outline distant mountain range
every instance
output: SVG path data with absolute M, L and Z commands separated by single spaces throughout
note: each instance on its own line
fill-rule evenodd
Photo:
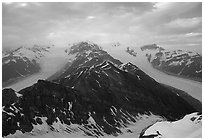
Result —
M 80 42 L 73 45 L 68 49 L 65 50 L 69 58 L 67 63 L 63 69 L 57 72 L 46 80 L 41 80 L 29 87 L 23 89 L 17 92 L 10 88 L 3 89 L 2 94 L 2 133 L 3 137 L 48 137 L 56 135 L 58 136 L 73 137 L 78 135 L 80 137 L 103 137 L 118 136 L 129 133 L 134 133 L 137 138 L 144 129 L 158 121 L 175 121 L 182 118 L 186 115 L 195 112 L 201 112 L 201 103 L 190 96 L 184 96 L 183 92 L 159 83 L 145 73 L 135 65 L 131 63 L 123 63 L 119 60 L 113 57 L 101 47 L 94 43 L 88 42 Z M 130 48 L 128 53 L 134 53 Z M 47 49 L 39 53 L 48 52 Z M 130 125 L 134 125 L 134 129 L 131 129 Z
M 163 48 L 155 44 L 151 44 L 153 45 L 146 45 L 140 48 L 145 53 L 148 60 L 152 65 L 155 68 L 166 73 L 171 74 L 182 77 L 200 81 L 202 80 L 202 55 L 201 55 L 198 53 L 193 52 L 189 51 L 177 50 L 166 50 Z
M 9 84 L 10 84 L 17 81 L 15 80 L 22 78 L 22 77 L 26 77 L 35 73 L 39 72 L 41 68 L 40 67 L 39 62 L 43 56 L 47 53 L 49 53 L 49 48 L 51 47 L 43 47 L 36 45 L 35 44 L 32 48 L 20 47 L 14 50 L 7 51 L 3 51 L 2 62 L 2 78 L 3 86 Z

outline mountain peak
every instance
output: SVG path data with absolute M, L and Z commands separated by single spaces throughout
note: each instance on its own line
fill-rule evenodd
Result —
M 96 44 L 92 42 L 88 41 L 84 41 L 77 43 L 72 46 L 71 46 L 69 54 L 82 53 L 86 51 L 103 50 L 102 49 L 102 48 Z

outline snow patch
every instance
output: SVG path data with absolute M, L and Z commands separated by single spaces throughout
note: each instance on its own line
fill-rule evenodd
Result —
M 178 61 L 173 61 L 168 65 L 173 66 L 181 65 L 182 64 Z
M 72 102 L 68 102 L 69 107 L 68 108 L 69 111 L 71 111 L 72 107 L 73 102 L 72 104 Z
M 182 138 L 189 137 L 187 138 L 194 137 L 202 137 L 202 115 L 198 115 L 197 113 L 191 113 L 193 114 L 186 115 L 183 119 L 173 122 L 163 121 L 165 122 L 158 122 L 153 125 L 146 130 L 144 134 L 144 136 L 153 135 L 153 134 L 158 135 L 158 133 L 161 134 L 157 137 L 170 138 L 174 137 L 178 138 Z
M 201 70 L 195 72 L 197 73 L 201 73 L 202 72 L 202 68 Z
M 22 97 L 23 95 L 16 92 L 15 93 L 17 97 Z
M 99 83 L 100 82 L 96 80 L 97 84 L 98 83 L 99 87 L 101 87 L 100 83 Z

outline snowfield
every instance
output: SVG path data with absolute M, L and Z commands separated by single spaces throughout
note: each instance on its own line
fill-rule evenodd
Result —
M 165 138 L 202 138 L 202 115 L 200 115 L 196 113 L 191 113 L 193 114 L 186 115 L 183 119 L 173 122 L 167 122 L 169 121 L 162 122 L 158 122 L 153 125 L 147 129 L 143 135 L 143 136 L 154 135 L 159 135 L 156 137 Z
M 138 46 L 137 48 L 134 46 L 129 48 L 134 48 L 135 52 L 137 52 L 137 56 L 135 57 L 131 55 L 126 52 L 126 48 L 131 45 L 122 45 L 115 47 L 111 47 L 111 45 L 104 45 L 104 50 L 108 52 L 110 55 L 124 63 L 130 62 L 134 64 L 151 77 L 153 78 L 160 83 L 162 83 L 176 88 L 184 91 L 191 95 L 193 97 L 199 100 L 200 101 L 202 101 L 202 83 L 190 80 L 177 77 L 176 76 L 168 75 L 153 68 L 146 58 L 145 53 L 144 54 Z
M 94 138 L 88 135 L 84 132 L 92 133 L 92 131 L 94 130 L 85 128 L 83 125 L 73 124 L 67 125 L 59 121 L 55 122 L 51 125 L 51 127 L 46 123 L 47 117 L 41 117 L 43 124 L 41 125 L 34 125 L 33 124 L 34 128 L 31 132 L 22 133 L 21 131 L 16 131 L 14 134 L 6 136 L 6 138 Z M 139 115 L 135 118 L 136 122 L 137 123 L 129 122 L 126 127 L 121 128 L 119 129 L 123 132 L 114 136 L 112 135 L 107 135 L 106 133 L 102 132 L 104 136 L 101 137 L 105 138 L 138 138 L 142 130 L 150 125 L 154 124 L 158 121 L 162 121 L 164 119 L 159 116 L 154 115 L 152 114 L 148 115 L 144 114 L 145 115 L 137 114 Z M 95 122 L 95 121 L 91 116 L 89 119 L 89 124 L 92 125 L 98 126 Z M 102 131 L 102 128 L 98 128 L 101 129 Z M 52 127 L 53 129 L 50 128 Z

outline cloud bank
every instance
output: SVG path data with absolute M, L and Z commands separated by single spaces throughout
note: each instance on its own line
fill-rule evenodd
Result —
M 194 47 L 197 49 L 201 49 L 202 39 L 202 3 L 195 2 L 191 3 L 145 3 L 139 2 L 131 3 L 133 2 L 123 3 L 119 2 L 115 3 L 108 3 L 98 2 L 92 3 L 88 2 L 82 3 L 76 2 L 60 3 L 21 3 L 3 3 L 2 8 L 2 26 L 3 34 L 2 39 L 3 43 L 3 47 L 17 47 L 21 45 L 38 44 L 42 44 L 51 43 L 60 46 L 65 46 L 66 44 L 82 40 L 90 40 L 99 43 L 121 42 L 124 43 L 128 42 L 137 44 L 138 45 L 142 45 L 152 43 L 156 43 L 167 46 L 189 46 Z

